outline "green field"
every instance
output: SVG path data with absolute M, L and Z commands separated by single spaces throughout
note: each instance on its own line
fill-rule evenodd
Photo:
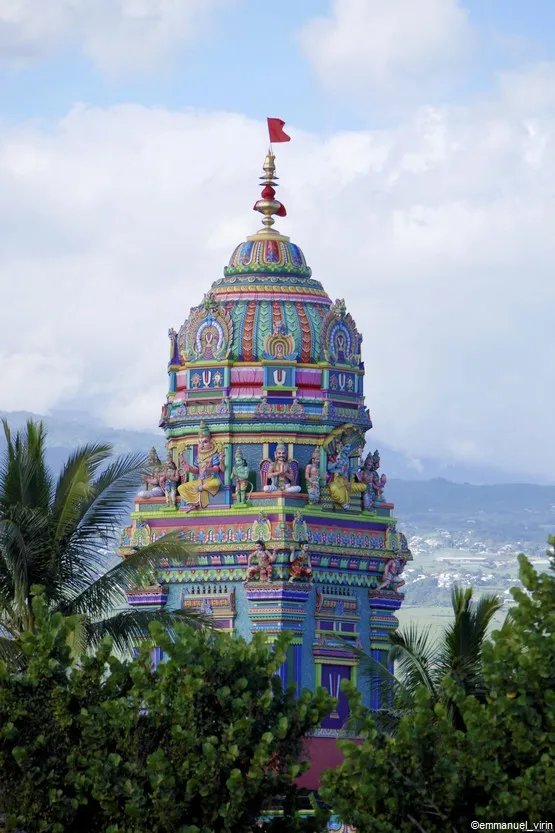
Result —
M 397 615 L 401 628 L 414 622 L 419 627 L 430 626 L 430 631 L 433 637 L 438 637 L 441 633 L 443 628 L 452 621 L 452 612 L 450 607 L 425 606 L 417 606 L 403 605 Z M 493 621 L 492 630 L 498 629 L 502 624 L 506 615 L 506 608 L 495 616 Z

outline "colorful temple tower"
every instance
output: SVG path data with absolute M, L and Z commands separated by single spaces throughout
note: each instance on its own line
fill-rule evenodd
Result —
M 285 216 L 285 207 L 275 198 L 276 178 L 272 151 L 264 159 L 261 197 L 253 208 L 263 215 L 262 228 L 237 246 L 224 272 L 178 330 L 170 329 L 169 391 L 160 422 L 166 436 L 167 460 L 162 463 L 153 449 L 143 491 L 135 499 L 131 526 L 122 533 L 121 555 L 178 529 L 198 553 L 194 565 L 161 564 L 156 584 L 129 595 L 130 604 L 142 607 L 186 608 L 212 617 L 219 628 L 247 637 L 262 630 L 270 642 L 284 629 L 294 634 L 281 676 L 299 688 L 324 685 L 339 701 L 310 742 L 313 767 L 304 779 L 305 786 L 316 787 L 319 771 L 339 761 L 335 740 L 349 712 L 340 681 L 357 679 L 357 660 L 349 644 L 361 647 L 378 660 L 386 660 L 389 632 L 397 626 L 395 614 L 403 599 L 400 574 L 410 556 L 405 536 L 397 532 L 392 505 L 383 498 L 386 475 L 379 475 L 379 452 L 365 453 L 365 437 L 372 424 L 363 393 L 364 365 L 361 359 L 362 337 L 343 300 L 331 301 L 319 281 L 315 280 L 300 248 L 274 228 L 274 216 Z M 373 709 L 383 708 L 379 687 L 360 681 L 364 702 Z

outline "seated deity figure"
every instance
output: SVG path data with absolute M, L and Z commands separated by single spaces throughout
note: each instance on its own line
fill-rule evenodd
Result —
M 336 446 L 335 453 L 328 463 L 328 471 L 331 476 L 329 483 L 329 488 L 330 494 L 335 504 L 345 509 L 350 508 L 350 500 L 351 494 L 363 494 L 366 490 L 366 485 L 355 481 L 354 475 L 350 475 L 350 455 L 351 447 L 338 440 Z
M 251 581 L 257 576 L 260 582 L 267 582 L 271 581 L 272 575 L 272 566 L 276 559 L 276 554 L 274 549 L 267 549 L 264 541 L 260 540 L 256 543 L 255 550 L 249 554 L 247 564 L 247 576 L 246 581 Z M 257 564 L 252 563 L 256 559 Z
M 316 446 L 313 451 L 311 459 L 305 469 L 305 474 L 309 503 L 313 505 L 318 504 L 320 499 L 320 450 L 318 446 Z
M 246 503 L 248 489 L 253 490 L 249 481 L 249 468 L 247 462 L 243 456 L 241 448 L 237 448 L 235 452 L 234 461 L 234 465 L 232 471 L 232 478 L 234 478 L 235 485 L 236 499 L 237 503 Z
M 265 461 L 261 464 L 261 471 L 263 479 L 263 490 L 266 492 L 283 491 L 293 493 L 297 493 L 301 491 L 301 487 L 297 485 L 298 464 L 295 461 L 289 462 L 286 445 L 283 443 L 278 443 L 275 453 L 273 462 Z
M 197 457 L 192 465 L 181 454 L 181 470 L 184 477 L 189 472 L 198 476 L 194 479 L 181 484 L 178 488 L 178 493 L 185 503 L 185 511 L 205 508 L 208 504 L 210 495 L 215 496 L 223 485 L 220 475 L 224 473 L 225 467 L 223 456 L 212 437 L 208 428 L 205 424 L 201 423 L 199 434 Z
M 311 581 L 313 575 L 308 542 L 303 542 L 300 546 L 300 551 L 293 550 L 290 557 L 290 575 L 289 582 L 304 578 Z

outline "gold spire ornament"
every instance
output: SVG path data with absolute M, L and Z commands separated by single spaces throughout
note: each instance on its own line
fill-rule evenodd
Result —
M 273 228 L 275 223 L 274 216 L 285 217 L 286 213 L 285 206 L 279 201 L 275 199 L 275 188 L 278 187 L 277 177 L 275 171 L 275 156 L 270 148 L 266 155 L 263 166 L 264 175 L 260 177 L 260 181 L 262 188 L 261 199 L 257 200 L 252 209 L 257 211 L 263 215 L 262 223 L 264 227 L 247 240 L 265 239 L 288 240 L 290 239 L 280 234 L 278 230 Z

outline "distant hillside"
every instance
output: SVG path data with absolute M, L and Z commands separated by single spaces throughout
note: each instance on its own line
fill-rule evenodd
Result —
M 79 445 L 92 442 L 107 442 L 113 444 L 115 454 L 134 452 L 147 452 L 154 444 L 159 451 L 163 451 L 165 439 L 163 432 L 145 432 L 111 428 L 81 412 L 56 412 L 51 415 L 43 416 L 25 412 L 0 412 L 0 416 L 7 419 L 12 430 L 22 429 L 28 419 L 43 420 L 48 430 L 48 460 L 53 469 L 58 470 L 72 450 Z M 5 440 L 3 431 L 0 431 L 0 454 L 5 450 Z
M 395 513 L 404 528 L 408 528 L 413 535 L 447 529 L 452 535 L 466 534 L 485 542 L 539 542 L 543 547 L 549 533 L 555 532 L 555 487 L 529 484 L 506 484 L 482 486 L 453 483 L 440 478 L 427 481 L 406 481 L 393 479 L 388 482 L 387 495 L 395 504 Z

